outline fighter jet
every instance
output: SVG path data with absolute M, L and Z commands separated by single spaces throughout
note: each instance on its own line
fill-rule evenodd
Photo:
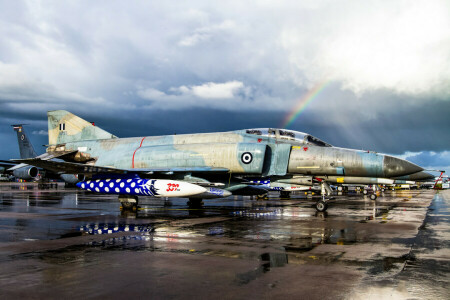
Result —
M 85 175 L 90 179 L 76 184 L 81 188 L 93 192 L 118 194 L 123 207 L 136 207 L 138 196 L 173 197 L 185 197 L 190 199 L 190 203 L 198 203 L 207 198 L 227 197 L 232 194 L 239 195 L 256 195 L 267 192 L 249 179 L 257 177 L 264 178 L 270 177 L 279 182 L 287 181 L 294 186 L 317 176 L 396 177 L 423 171 L 421 167 L 401 159 L 369 151 L 364 151 L 334 147 L 308 134 L 284 129 L 247 129 L 227 132 L 120 138 L 64 110 L 48 111 L 49 144 L 45 156 L 18 161 L 58 172 Z M 326 210 L 326 199 L 322 198 L 315 207 L 319 210 Z M 58 162 L 53 159 L 58 158 L 64 160 Z

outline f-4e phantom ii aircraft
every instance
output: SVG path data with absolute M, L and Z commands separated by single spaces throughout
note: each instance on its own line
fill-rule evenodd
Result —
M 256 178 L 270 178 L 271 182 L 288 184 L 292 186 L 311 185 L 315 176 L 339 176 L 378 177 L 385 178 L 402 176 L 422 171 L 421 167 L 401 159 L 368 151 L 364 151 L 334 147 L 308 134 L 284 129 L 256 129 L 238 130 L 229 132 L 119 138 L 64 110 L 48 111 L 48 123 L 49 143 L 46 156 L 18 161 L 62 173 L 83 174 L 89 179 L 76 184 L 81 188 L 93 192 L 117 194 L 124 208 L 133 208 L 138 204 L 138 196 L 173 197 L 188 197 L 191 204 L 199 204 L 204 199 L 224 197 L 231 195 L 259 195 L 267 192 L 266 188 L 254 182 Z M 317 210 L 323 211 L 327 209 L 326 200 L 324 196 L 316 205 Z M 55 157 L 64 161 L 54 161 Z

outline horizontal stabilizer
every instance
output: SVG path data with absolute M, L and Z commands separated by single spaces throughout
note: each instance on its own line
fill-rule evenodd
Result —
M 24 163 L 19 163 L 21 164 L 18 164 L 6 170 L 9 171 L 13 171 L 20 168 L 28 166 L 30 166 Z
M 48 161 L 55 158 L 59 158 L 69 154 L 72 154 L 78 151 L 68 151 L 66 152 L 60 152 L 57 154 L 44 153 L 34 158 L 23 159 L 17 160 L 11 160 L 11 162 L 18 162 L 19 164 L 12 167 L 7 170 L 9 171 L 13 171 L 31 164 L 26 163 L 25 161 L 30 160 L 36 161 L 37 160 L 44 161 Z M 40 167 L 40 166 L 35 165 L 35 166 Z

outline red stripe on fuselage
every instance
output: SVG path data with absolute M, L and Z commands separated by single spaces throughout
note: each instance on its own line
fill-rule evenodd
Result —
M 132 168 L 134 168 L 134 161 L 136 152 L 142 147 L 143 142 L 146 137 L 143 137 L 140 144 L 138 148 L 137 147 L 133 154 L 132 161 Z

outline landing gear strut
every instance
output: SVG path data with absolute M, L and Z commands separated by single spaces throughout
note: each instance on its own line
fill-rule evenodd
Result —
M 373 185 L 373 194 L 371 194 L 369 198 L 374 201 L 377 199 L 377 193 L 376 195 L 377 191 L 377 186 L 375 185 Z
M 119 195 L 119 200 L 121 204 L 122 208 L 122 210 L 128 210 L 135 211 L 137 210 L 138 202 L 138 198 L 137 196 L 123 195 Z
M 328 198 L 327 200 L 325 196 L 331 194 L 331 190 L 327 183 L 324 181 L 322 181 L 321 184 L 321 195 L 322 199 L 317 202 L 316 202 L 315 206 L 317 211 L 320 212 L 324 212 L 327 210 L 328 206 Z

